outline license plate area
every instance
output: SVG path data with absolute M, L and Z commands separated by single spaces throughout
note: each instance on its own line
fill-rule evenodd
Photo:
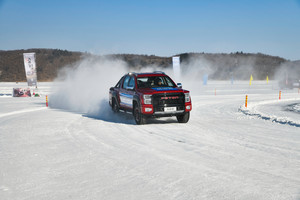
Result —
M 164 107 L 164 112 L 172 112 L 177 111 L 177 108 L 175 107 Z

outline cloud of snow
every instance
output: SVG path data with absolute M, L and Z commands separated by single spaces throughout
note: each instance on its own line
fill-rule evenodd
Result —
M 207 55 L 201 55 L 193 56 L 186 61 L 183 61 L 181 64 L 183 70 L 182 74 L 190 80 L 191 79 L 195 80 L 200 78 L 202 79 L 204 75 L 208 76 L 210 80 L 230 80 L 232 77 L 236 80 L 244 80 L 249 78 L 251 74 L 255 75 L 255 72 L 253 68 L 255 65 L 256 60 L 255 57 L 247 56 L 249 57 L 236 56 L 234 53 L 232 56 L 219 54 L 213 55 L 205 54 Z
M 206 83 L 208 86 L 212 80 L 219 80 L 231 82 L 232 79 L 234 81 L 239 80 L 249 80 L 252 73 L 254 78 L 256 76 L 255 71 L 253 67 L 256 61 L 254 57 L 249 57 L 241 58 L 241 56 L 237 56 L 234 59 L 234 53 L 232 56 L 224 55 L 213 55 L 205 54 L 201 55 L 197 54 L 198 55 L 191 56 L 187 59 L 182 59 L 180 64 L 181 68 L 181 76 L 180 80 L 176 80 L 174 81 L 182 83 L 184 89 L 190 90 L 194 94 L 201 93 L 202 87 L 206 87 Z M 173 75 L 172 67 L 170 67 L 169 75 Z M 207 81 L 204 80 L 207 79 Z
M 109 92 L 109 88 L 115 85 L 124 74 L 128 72 L 128 67 L 124 61 L 109 58 L 101 56 L 87 56 L 73 66 L 63 68 L 59 73 L 59 75 L 55 81 L 55 85 L 53 89 L 53 94 L 49 96 L 49 107 L 67 110 L 84 114 L 85 116 L 98 118 L 117 122 L 119 119 L 113 119 L 117 116 L 112 116 L 113 114 L 110 108 L 108 98 Z
M 277 80 L 280 88 L 294 88 L 291 86 L 298 86 L 298 85 L 300 81 L 300 62 L 298 61 L 294 62 L 290 62 L 282 63 L 280 67 L 275 71 L 274 79 Z M 295 84 L 297 85 L 294 85 Z

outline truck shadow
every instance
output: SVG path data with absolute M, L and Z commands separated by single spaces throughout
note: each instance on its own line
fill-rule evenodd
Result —
M 122 124 L 135 125 L 136 125 L 136 123 L 132 114 L 133 113 L 122 113 L 124 112 L 115 113 L 110 110 L 105 113 L 95 115 L 89 114 L 84 114 L 81 116 L 85 117 L 112 123 Z M 168 117 L 169 118 L 149 118 L 147 119 L 147 123 L 144 125 L 163 124 L 171 124 L 175 123 L 178 124 L 176 118 L 172 118 Z
M 89 112 L 82 115 L 84 117 L 100 120 L 107 122 L 121 124 L 136 125 L 136 123 L 132 114 L 132 112 L 123 112 L 121 111 L 117 113 L 114 113 L 106 100 L 103 100 L 100 104 L 98 109 L 95 109 L 94 112 Z M 147 119 L 147 123 L 144 125 L 151 124 L 163 124 L 178 123 L 175 117 L 174 118 L 166 117 L 162 118 L 151 118 Z
M 107 101 L 103 100 L 104 101 L 100 102 L 99 107 L 96 108 L 88 112 L 82 113 L 69 109 L 64 108 L 66 107 L 58 107 L 60 106 L 50 104 L 49 107 L 52 109 L 56 109 L 74 113 L 80 114 L 84 117 L 107 122 L 112 123 L 121 124 L 136 125 L 136 123 L 133 116 L 131 112 L 122 112 L 114 113 L 109 105 Z M 147 119 L 147 123 L 144 125 L 151 124 L 163 124 L 178 123 L 176 119 L 177 118 L 172 118 L 166 117 L 168 118 L 151 118 Z M 44 104 L 42 103 L 37 103 L 40 104 Z
M 164 117 L 160 118 L 151 118 L 147 119 L 147 124 L 174 124 L 174 123 L 178 124 L 178 122 L 175 117 L 169 117 L 165 118 L 167 117 Z
M 97 115 L 91 114 L 85 114 L 81 116 L 85 117 L 90 118 L 98 120 L 101 120 L 107 122 L 121 124 L 135 125 L 136 124 L 132 115 L 125 113 L 115 113 L 111 111 L 107 111 L 106 113 L 96 114 Z

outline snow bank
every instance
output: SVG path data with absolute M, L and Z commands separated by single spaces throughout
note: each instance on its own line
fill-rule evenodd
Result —
M 247 107 L 241 106 L 238 110 L 249 116 L 252 116 L 257 117 L 261 119 L 268 120 L 277 123 L 281 124 L 285 124 L 297 127 L 300 127 L 300 120 L 299 109 L 300 107 L 299 100 L 291 99 L 286 99 L 288 100 L 283 100 L 281 101 L 277 100 L 261 101 L 263 102 L 254 103 L 246 108 Z

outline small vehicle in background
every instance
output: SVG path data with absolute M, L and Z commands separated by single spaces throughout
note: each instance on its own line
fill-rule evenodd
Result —
M 13 88 L 13 97 L 31 97 L 31 93 L 29 88 Z
M 287 78 L 284 80 L 279 81 L 279 87 L 282 89 L 287 89 L 300 88 L 300 78 L 298 79 L 294 78 L 294 79 L 291 78 Z

